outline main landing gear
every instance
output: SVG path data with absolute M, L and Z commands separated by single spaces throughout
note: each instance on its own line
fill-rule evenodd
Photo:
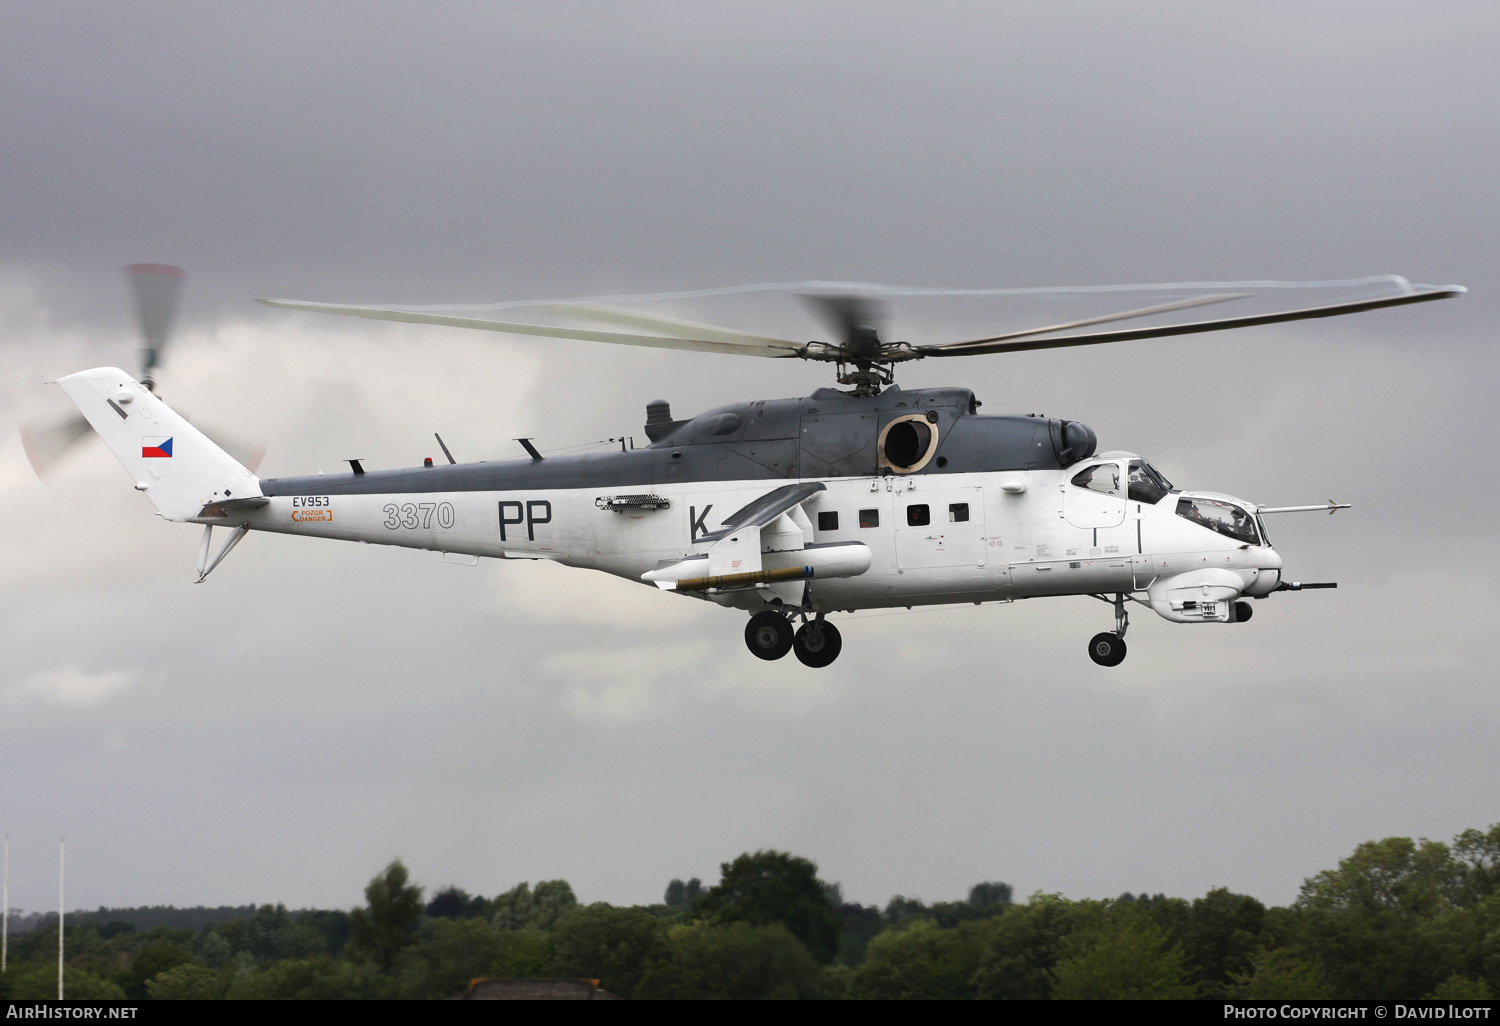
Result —
M 840 653 L 842 644 L 840 631 L 820 614 L 810 620 L 803 614 L 804 623 L 794 631 L 788 615 L 775 610 L 766 610 L 751 617 L 745 629 L 746 644 L 750 651 L 759 658 L 769 660 L 779 659 L 792 651 L 803 664 L 813 668 L 825 667 L 832 663 Z
M 1128 628 L 1129 618 L 1125 606 L 1126 596 L 1118 593 L 1113 600 L 1098 596 L 1094 596 L 1114 605 L 1116 626 L 1115 632 L 1102 632 L 1094 636 L 1089 643 L 1089 655 L 1096 664 L 1108 667 L 1116 666 L 1124 661 L 1127 651 L 1124 637 Z

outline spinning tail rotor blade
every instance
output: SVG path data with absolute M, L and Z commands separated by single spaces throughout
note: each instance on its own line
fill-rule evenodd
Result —
M 23 426 L 20 431 L 23 447 L 36 475 L 44 480 L 48 470 L 59 458 L 92 431 L 90 425 L 84 417 L 76 413 L 59 421 Z
M 162 264 L 135 264 L 127 266 L 134 298 L 142 347 L 142 381 L 151 388 L 151 372 L 159 364 L 161 352 L 168 340 L 176 310 L 178 295 L 185 272 L 180 268 Z

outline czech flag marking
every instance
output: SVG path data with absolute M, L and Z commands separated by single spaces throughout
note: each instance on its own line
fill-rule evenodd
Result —
M 173 454 L 173 437 L 155 436 L 153 437 L 143 437 L 142 442 L 142 458 L 171 458 Z

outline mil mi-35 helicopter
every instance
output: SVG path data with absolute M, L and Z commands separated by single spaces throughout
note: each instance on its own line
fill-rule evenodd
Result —
M 1168 326 L 1077 333 L 1077 329 L 1241 298 L 1239 294 L 1214 294 L 965 341 L 926 345 L 883 341 L 868 296 L 807 296 L 836 329 L 834 341 L 801 343 L 630 310 L 575 304 L 562 312 L 652 332 L 643 334 L 488 320 L 436 312 L 265 299 L 271 306 L 361 317 L 651 347 L 834 363 L 842 390 L 822 387 L 805 398 L 740 402 L 678 421 L 664 400 L 646 404 L 645 448 L 547 458 L 520 438 L 530 457 L 458 465 L 438 438 L 449 464 L 378 472 L 350 459 L 351 473 L 260 480 L 126 372 L 108 366 L 74 374 L 58 382 L 165 520 L 204 525 L 197 569 L 200 583 L 251 530 L 431 549 L 468 563 L 487 557 L 543 559 L 600 571 L 749 612 L 746 647 L 766 661 L 792 653 L 808 667 L 828 666 L 839 655 L 842 636 L 827 614 L 876 608 L 1087 594 L 1113 605 L 1115 626 L 1089 640 L 1088 653 L 1101 666 L 1116 666 L 1126 657 L 1127 603 L 1138 602 L 1176 623 L 1239 623 L 1251 618 L 1250 597 L 1331 585 L 1286 582 L 1261 518 L 1265 513 L 1347 508 L 1337 503 L 1272 508 L 1222 494 L 1177 489 L 1137 453 L 1096 450 L 1096 433 L 1082 422 L 1033 416 L 982 415 L 973 392 L 957 387 L 904 390 L 894 384 L 894 365 L 913 360 L 1101 344 L 1325 317 L 1457 296 L 1464 288 L 1423 286 L 1398 282 L 1398 294 Z M 231 532 L 215 549 L 215 527 Z

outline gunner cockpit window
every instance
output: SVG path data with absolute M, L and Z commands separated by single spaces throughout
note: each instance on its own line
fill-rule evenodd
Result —
M 1176 511 L 1178 515 L 1211 530 L 1246 544 L 1256 545 L 1260 543 L 1252 516 L 1243 509 L 1230 503 L 1216 500 L 1183 496 L 1179 498 Z
M 1108 494 L 1117 495 L 1120 491 L 1120 474 L 1119 465 L 1112 463 L 1105 463 L 1088 467 L 1070 479 L 1073 485 Z
M 1151 504 L 1157 503 L 1171 491 L 1171 484 L 1154 467 L 1142 460 L 1134 459 L 1129 462 L 1128 495 L 1129 500 Z

